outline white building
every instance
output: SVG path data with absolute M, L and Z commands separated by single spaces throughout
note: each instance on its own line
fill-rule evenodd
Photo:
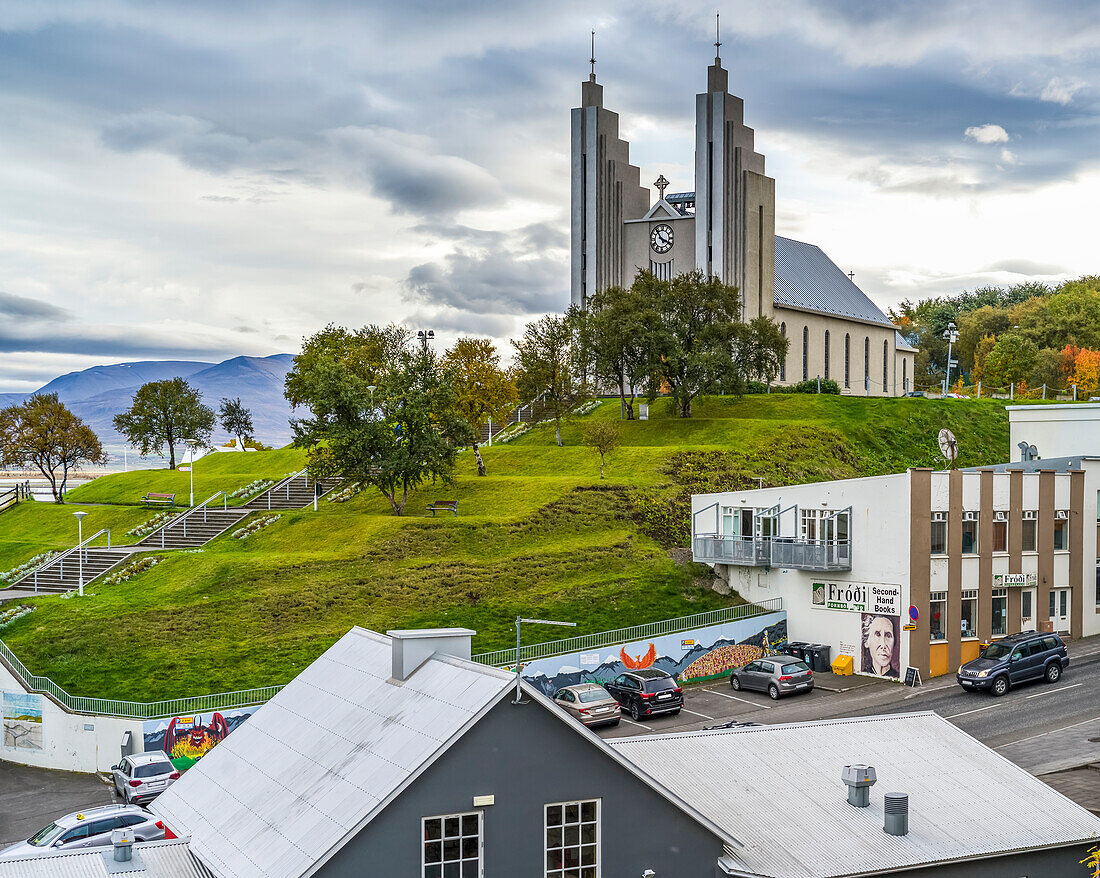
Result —
M 1097 492 L 1100 488 L 1100 458 L 1076 457 L 953 472 L 916 469 L 887 476 L 692 496 L 693 559 L 710 564 L 748 601 L 783 596 L 790 639 L 831 645 L 833 655 L 852 654 L 856 672 L 898 677 L 911 665 L 927 677 L 945 674 L 977 655 L 980 640 L 1031 628 L 1064 632 L 1074 637 L 1100 632 L 1100 578 L 1097 574 Z
M 1057 458 L 1078 455 L 1100 455 L 1100 404 L 1075 403 L 1069 404 L 1007 406 L 1010 422 L 1010 444 L 1011 458 L 1019 460 L 1033 459 L 1029 449 L 1033 447 L 1038 458 Z

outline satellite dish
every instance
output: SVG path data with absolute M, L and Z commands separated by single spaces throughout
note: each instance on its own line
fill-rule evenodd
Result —
M 958 442 L 951 430 L 944 428 L 938 433 L 938 444 L 943 456 L 953 468 L 957 457 L 958 447 Z

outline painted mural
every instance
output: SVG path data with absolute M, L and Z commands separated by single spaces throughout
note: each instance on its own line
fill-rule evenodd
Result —
M 166 753 L 178 770 L 184 771 L 193 765 L 257 710 L 258 705 L 237 710 L 175 717 L 168 719 L 146 721 L 143 726 L 144 752 L 150 752 L 160 750 Z
M 42 696 L 20 692 L 5 692 L 2 700 L 3 749 L 39 751 L 43 750 L 43 709 Z
M 682 683 L 727 675 L 730 670 L 762 656 L 770 649 L 780 647 L 787 642 L 786 612 L 782 611 L 736 621 L 656 637 L 650 640 L 604 647 L 598 652 L 577 652 L 533 661 L 524 665 L 523 678 L 549 696 L 564 686 L 585 682 L 601 682 L 610 680 L 625 670 L 655 667 L 677 677 Z

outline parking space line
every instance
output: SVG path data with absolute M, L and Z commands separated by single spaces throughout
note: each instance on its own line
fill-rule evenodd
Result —
M 654 730 L 640 723 L 634 721 L 625 717 L 620 717 L 621 721 L 637 727 L 642 729 L 647 732 L 652 733 L 656 733 Z
M 959 713 L 945 717 L 947 720 L 991 709 L 1009 704 L 1014 702 L 1002 702 L 1000 703 Z
M 713 690 L 704 690 L 719 696 L 739 701 L 743 703 L 749 704 L 755 707 L 759 707 L 765 709 L 771 709 L 772 705 L 768 705 L 760 704 L 735 696 Z
M 681 709 L 683 713 L 684 712 L 692 714 L 712 721 L 716 718 L 690 710 L 683 706 Z
M 1028 699 L 1036 697 L 1040 697 L 1045 695 L 1052 694 L 1081 686 L 1084 684 L 1082 683 L 1077 683 L 1058 688 L 1041 692 L 1026 696 Z

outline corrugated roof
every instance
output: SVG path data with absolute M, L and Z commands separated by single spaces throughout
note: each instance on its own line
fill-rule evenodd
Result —
M 24 860 L 0 861 L 0 878 L 86 878 L 103 878 L 116 873 L 108 872 L 104 856 L 113 857 L 111 847 L 99 848 Z M 120 874 L 141 878 L 212 878 L 212 874 L 189 852 L 187 840 L 177 840 L 136 844 L 134 848 L 135 860 L 144 865 L 144 870 Z
M 917 349 L 913 347 L 908 343 L 903 335 L 899 331 L 895 330 L 895 349 L 911 352 L 917 352 Z
M 742 845 L 728 845 L 740 869 L 751 874 L 779 878 L 813 878 L 881 872 L 1017 850 L 1052 847 L 1100 838 L 1100 820 L 933 712 L 824 721 L 737 730 L 634 737 L 608 743 Z M 863 763 L 875 766 L 879 782 L 870 789 L 870 808 L 849 806 L 840 774 L 844 764 Z M 909 835 L 898 837 L 883 832 L 883 794 L 894 791 L 909 793 Z
M 504 672 L 436 654 L 400 685 L 386 682 L 391 668 L 390 638 L 355 627 L 155 801 L 152 808 L 174 831 L 191 835 L 191 848 L 219 878 L 263 875 L 272 878 L 296 878 L 309 872 L 370 820 L 408 782 L 443 752 L 465 727 L 508 691 L 514 678 Z
M 776 305 L 811 310 L 888 326 L 894 326 L 885 315 L 827 255 L 817 246 L 776 235 L 774 248 L 775 290 L 774 301 Z

